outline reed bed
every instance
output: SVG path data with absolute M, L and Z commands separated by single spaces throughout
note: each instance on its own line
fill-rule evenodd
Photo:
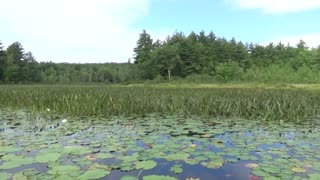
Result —
M 237 117 L 249 119 L 278 120 L 289 121 L 303 121 L 316 117 L 319 112 L 320 102 L 320 92 L 315 90 L 289 89 L 237 88 L 178 88 L 126 86 L 82 85 L 63 85 L 55 86 L 35 85 L 31 86 L 21 85 L 13 86 L 0 86 L 0 108 L 22 109 L 39 112 L 48 111 L 57 114 L 65 114 L 73 116 L 105 116 L 123 115 L 127 116 L 142 115 L 150 113 L 170 114 L 200 115 L 226 118 Z

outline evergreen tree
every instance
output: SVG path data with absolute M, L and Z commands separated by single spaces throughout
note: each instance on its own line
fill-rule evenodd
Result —
M 4 50 L 3 49 L 2 43 L 0 40 L 0 82 L 5 80 L 4 75 L 4 71 L 6 67 L 6 55 Z
M 6 68 L 4 72 L 6 79 L 4 79 L 8 82 L 13 82 L 18 83 L 16 82 L 21 82 L 24 80 L 24 76 L 22 72 L 22 69 L 25 64 L 24 63 L 23 56 L 24 58 L 24 50 L 22 46 L 19 42 L 15 42 L 12 44 L 7 48 Z
M 150 34 L 147 33 L 146 30 L 142 30 L 144 31 L 139 35 L 139 40 L 137 41 L 137 45 L 134 49 L 134 53 L 135 53 L 134 57 L 135 59 L 134 63 L 137 64 L 141 64 L 146 62 L 150 60 L 150 54 L 153 49 L 153 41 L 151 38 Z

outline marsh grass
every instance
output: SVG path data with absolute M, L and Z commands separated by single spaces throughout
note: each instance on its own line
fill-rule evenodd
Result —
M 149 113 L 172 114 L 182 113 L 188 115 L 200 115 L 227 118 L 236 117 L 250 119 L 277 120 L 300 122 L 314 117 L 319 113 L 320 103 L 320 92 L 314 89 L 308 90 L 301 88 L 292 88 L 289 86 L 283 86 L 286 88 L 272 88 L 244 86 L 245 88 L 235 86 L 227 87 L 219 86 L 215 85 L 210 87 L 202 86 L 196 88 L 179 86 L 167 86 L 162 85 L 158 86 L 132 86 L 72 85 L 48 86 L 41 85 L 29 86 L 17 85 L 19 86 L 0 86 L 0 108 L 23 109 L 39 112 L 50 109 L 50 113 L 62 114 L 66 114 L 74 116 L 103 116 L 124 115 L 128 116 L 137 115 L 141 115 Z

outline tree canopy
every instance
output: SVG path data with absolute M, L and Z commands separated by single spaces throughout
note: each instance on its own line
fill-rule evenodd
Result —
M 21 43 L 15 42 L 10 45 L 5 49 L 0 40 L 0 83 L 119 83 L 142 82 L 148 80 L 158 80 L 162 81 L 171 80 L 188 80 L 196 78 L 198 81 L 207 80 L 214 82 L 245 81 L 272 82 L 320 82 L 320 46 L 317 48 L 309 48 L 303 40 L 293 46 L 279 42 L 278 44 L 271 43 L 267 45 L 256 44 L 238 41 L 234 38 L 228 39 L 218 36 L 212 31 L 207 34 L 204 30 L 198 33 L 192 32 L 186 36 L 183 32 L 175 32 L 162 41 L 158 40 L 153 40 L 150 34 L 144 29 L 139 35 L 136 46 L 133 50 L 134 63 L 132 63 L 130 58 L 127 63 L 79 64 L 44 62 L 39 63 L 31 52 L 25 51 Z

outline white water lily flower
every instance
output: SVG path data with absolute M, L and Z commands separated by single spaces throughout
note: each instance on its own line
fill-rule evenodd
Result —
M 48 107 L 47 111 L 50 112 L 50 109 Z
M 67 119 L 64 119 L 60 122 L 65 123 L 67 122 Z

